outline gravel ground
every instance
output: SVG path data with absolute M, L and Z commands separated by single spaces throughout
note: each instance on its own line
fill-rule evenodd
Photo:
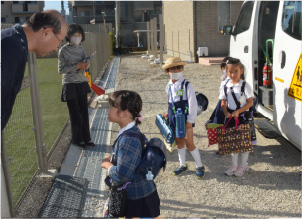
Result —
M 180 176 L 174 176 L 170 173 L 179 165 L 178 157 L 176 149 L 173 153 L 166 152 L 168 162 L 166 171 L 161 173 L 155 180 L 161 201 L 161 217 L 297 217 L 301 218 L 301 152 L 283 138 L 273 139 L 266 139 L 257 131 L 258 144 L 255 148 L 255 152 L 251 154 L 248 161 L 251 170 L 242 177 L 227 177 L 224 173 L 231 163 L 230 154 L 218 158 L 215 154 L 217 149 L 216 145 L 209 147 L 204 123 L 210 116 L 217 103 L 221 72 L 219 66 L 205 66 L 198 64 L 188 64 L 184 70 L 184 77 L 191 82 L 196 90 L 206 95 L 210 101 L 208 110 L 198 117 L 194 131 L 194 142 L 200 152 L 202 160 L 206 167 L 206 175 L 201 181 L 194 178 L 195 164 L 188 151 L 186 156 L 188 161 L 189 170 Z M 167 111 L 167 96 L 164 90 L 169 78 L 159 66 L 151 67 L 148 61 L 141 58 L 141 54 L 131 54 L 133 55 L 122 56 L 116 83 L 116 90 L 126 89 L 138 92 L 143 100 L 143 122 L 139 129 L 149 138 L 154 137 L 160 137 L 159 132 L 155 124 L 155 118 L 157 114 Z M 115 123 L 113 126 L 111 143 L 113 142 L 119 129 Z M 164 60 L 169 57 L 165 55 Z
M 206 167 L 206 175 L 201 181 L 194 178 L 195 165 L 191 155 L 187 152 L 189 170 L 180 176 L 174 176 L 170 173 L 179 165 L 177 151 L 166 153 L 168 162 L 166 171 L 159 174 L 155 181 L 161 201 L 161 217 L 269 217 L 301 217 L 301 152 L 283 138 L 273 139 L 267 139 L 257 132 L 257 136 L 259 145 L 255 147 L 255 152 L 249 156 L 249 165 L 252 170 L 240 178 L 224 176 L 224 172 L 232 162 L 230 156 L 217 157 L 215 153 L 217 149 L 216 145 L 209 147 L 205 129 L 203 124 L 209 118 L 217 103 L 221 72 L 218 66 L 205 66 L 197 64 L 189 64 L 185 67 L 184 75 L 193 85 L 196 90 L 206 95 L 210 101 L 208 110 L 198 117 L 194 131 L 194 138 L 195 144 L 199 150 L 203 161 Z M 125 89 L 134 90 L 140 94 L 143 100 L 143 109 L 144 119 L 140 128 L 148 138 L 160 137 L 159 132 L 154 122 L 156 115 L 167 110 L 167 96 L 164 91 L 169 77 L 161 70 L 160 66 L 150 67 L 149 62 L 141 57 L 139 53 L 132 55 L 122 56 L 116 83 L 116 90 Z M 18 210 L 17 217 L 22 218 L 28 218 L 37 217 L 54 180 L 37 178 Z M 62 136 L 57 148 L 52 155 L 49 161 L 50 168 L 59 170 L 70 142 L 70 126 L 68 125 Z M 113 142 L 119 129 L 118 125 L 113 125 L 111 142 Z M 102 203 L 96 210 L 103 208 Z M 109 154 L 112 147 L 108 147 Z M 164 55 L 164 59 L 169 57 Z

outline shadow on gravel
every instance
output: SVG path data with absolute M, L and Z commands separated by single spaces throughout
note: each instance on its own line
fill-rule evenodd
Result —
M 216 150 L 214 151 L 200 151 L 202 159 L 206 167 L 206 176 L 203 180 L 210 180 L 215 179 L 219 182 L 232 183 L 236 185 L 246 185 L 266 190 L 294 190 L 301 191 L 301 173 L 300 169 L 301 163 L 301 152 L 293 146 L 294 147 L 285 147 L 278 145 L 271 145 L 267 146 L 254 146 L 254 153 L 251 153 L 249 157 L 249 164 L 250 170 L 245 173 L 243 177 L 229 176 L 224 175 L 224 172 L 230 164 L 232 156 L 228 155 L 219 156 L 215 155 Z M 188 161 L 193 161 L 188 155 Z M 239 155 L 239 162 L 241 162 L 241 155 Z M 291 167 L 290 172 L 286 168 Z M 213 150 L 215 148 L 218 146 L 213 146 Z M 215 166 L 213 166 L 213 162 L 215 162 Z
M 189 216 L 190 215 L 198 215 L 198 217 L 203 217 L 205 214 L 208 217 L 228 218 L 229 217 L 234 218 L 234 214 L 237 215 L 245 215 L 246 218 L 250 218 L 249 217 L 253 218 L 257 215 L 262 215 L 262 217 L 265 215 L 285 215 L 288 217 L 300 217 L 301 215 L 302 214 L 298 214 L 290 213 L 286 211 L 282 212 L 278 211 L 278 212 L 266 210 L 258 211 L 260 210 L 256 210 L 249 208 L 245 208 L 247 209 L 243 210 L 234 206 L 231 208 L 216 206 L 210 206 L 201 204 L 197 204 L 185 203 L 180 201 L 176 201 L 172 199 L 164 199 L 160 202 L 163 203 L 168 203 L 166 204 L 161 204 L 161 211 L 168 211 L 179 212 L 180 215 L 184 212 L 187 212 Z M 172 205 L 176 207 L 169 206 Z M 177 215 L 178 213 L 173 213 Z

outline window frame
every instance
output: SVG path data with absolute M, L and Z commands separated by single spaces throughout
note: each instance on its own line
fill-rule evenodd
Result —
M 254 7 L 255 2 L 253 1 L 247 1 L 242 7 L 239 14 L 238 18 L 234 27 L 233 34 L 236 35 L 240 34 L 250 29 L 251 23 Z M 242 30 L 238 28 L 242 27 L 239 25 L 243 22 L 242 18 L 247 14 L 247 9 L 249 9 L 250 13 L 248 28 Z
M 300 28 L 300 34 L 298 30 L 298 32 L 293 31 L 295 32 L 290 31 L 291 30 L 293 26 L 288 22 L 287 25 L 292 27 L 287 27 L 287 29 L 284 28 L 284 24 L 285 18 L 286 7 L 288 7 L 292 5 L 286 5 L 286 3 L 294 2 L 295 4 L 296 5 L 291 7 L 295 7 L 292 9 L 294 10 L 291 16 L 288 20 L 291 20 L 291 17 L 295 16 L 297 9 L 299 9 L 299 7 L 297 7 L 297 3 L 301 4 L 300 5 L 300 9 L 302 6 L 302 5 L 301 1 L 284 1 L 283 9 L 282 10 L 282 14 L 281 27 L 283 32 L 289 36 L 293 38 L 298 40 L 302 40 L 302 31 Z M 300 17 L 295 19 L 301 20 L 300 21 L 300 24 L 298 20 L 297 25 L 297 27 L 296 28 L 296 24 L 294 24 L 294 28 L 295 30 L 299 29 L 299 25 L 301 29 L 302 21 L 302 11 L 301 9 L 300 15 Z M 286 30 L 288 30 L 289 29 L 289 31 Z

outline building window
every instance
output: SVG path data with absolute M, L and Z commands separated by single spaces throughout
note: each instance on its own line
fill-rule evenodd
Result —
M 20 18 L 19 17 L 15 17 L 15 23 L 20 23 Z
M 19 4 L 19 1 L 13 1 L 13 4 Z
M 1 1 L 1 4 L 4 4 L 4 1 Z
M 79 15 L 82 16 L 90 16 L 90 11 L 80 11 Z
M 5 23 L 6 22 L 6 18 L 5 17 L 1 17 L 1 23 Z

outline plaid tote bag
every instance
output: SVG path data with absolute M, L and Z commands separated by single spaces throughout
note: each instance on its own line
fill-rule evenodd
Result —
M 229 154 L 243 152 L 249 152 L 247 151 L 253 152 L 253 148 L 251 140 L 251 129 L 250 124 L 239 124 L 239 119 L 234 117 L 235 121 L 235 127 L 232 127 L 226 128 L 229 122 L 233 117 L 230 117 L 225 126 L 224 126 L 217 128 L 218 142 L 219 150 L 219 154 Z

